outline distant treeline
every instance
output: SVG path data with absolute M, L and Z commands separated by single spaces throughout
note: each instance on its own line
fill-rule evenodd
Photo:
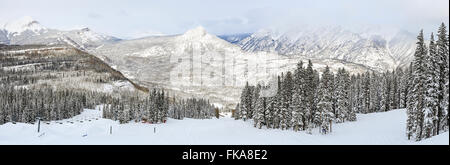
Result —
M 168 97 L 163 90 L 161 91 L 154 90 L 141 99 L 138 95 L 132 95 L 122 94 L 120 98 L 113 98 L 107 101 L 107 105 L 104 106 L 102 117 L 120 121 L 120 123 L 125 123 L 133 120 L 137 122 L 141 121 L 153 123 L 158 123 L 165 122 L 166 118 L 169 117 L 176 119 L 190 118 L 199 119 L 205 119 L 213 117 L 215 114 L 214 108 L 208 101 L 201 99 L 190 99 L 177 101 L 173 98 Z
M 44 88 L 31 90 L 24 88 L 17 88 L 12 86 L 0 85 L 0 124 L 3 124 L 7 122 L 18 122 L 31 123 L 35 122 L 38 116 L 45 121 L 66 119 L 74 116 L 80 114 L 83 108 L 93 108 L 98 102 L 97 96 L 101 96 L 99 93 L 91 92 L 85 92 L 70 90 L 54 90 L 51 88 Z

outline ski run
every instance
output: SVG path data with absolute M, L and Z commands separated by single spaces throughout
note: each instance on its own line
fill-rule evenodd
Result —
M 17 144 L 26 144 L 51 145 L 64 144 L 75 145 L 79 144 L 94 145 L 98 144 L 103 145 L 109 144 L 132 145 L 148 144 L 153 145 L 210 145 L 214 144 L 221 145 L 275 145 L 279 144 L 302 145 L 325 145 L 329 144 L 350 145 L 366 144 L 371 145 L 383 144 L 388 145 L 414 145 L 418 144 L 435 145 L 449 145 L 449 133 L 445 132 L 437 136 L 417 142 L 408 139 L 405 135 L 406 113 L 404 108 L 385 112 L 366 114 L 357 114 L 357 121 L 335 124 L 332 133 L 325 135 L 320 134 L 317 128 L 313 130 L 312 134 L 308 134 L 304 131 L 296 132 L 291 130 L 269 129 L 264 128 L 260 129 L 254 128 L 252 119 L 245 121 L 232 119 L 229 114 L 222 114 L 225 117 L 209 119 L 190 119 L 178 120 L 170 118 L 163 124 L 154 124 L 130 122 L 122 125 L 117 121 L 101 118 L 103 107 L 99 106 L 95 109 L 85 109 L 81 114 L 68 119 L 41 123 L 40 133 L 37 132 L 38 124 L 12 123 L 11 122 L 0 125 L 0 144 L 12 145 Z

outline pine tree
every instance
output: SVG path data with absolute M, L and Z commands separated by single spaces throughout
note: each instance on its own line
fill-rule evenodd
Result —
M 237 119 L 236 120 L 240 119 L 240 115 L 241 117 L 240 112 L 240 103 L 238 103 L 235 108 L 233 115 L 233 118 Z
M 424 106 L 424 95 L 425 91 L 424 86 L 425 76 L 426 70 L 424 64 L 424 58 L 427 53 L 427 49 L 424 42 L 423 35 L 423 30 L 421 30 L 417 38 L 418 40 L 416 50 L 414 56 L 413 66 L 414 70 L 413 77 L 413 84 L 412 93 L 410 101 L 415 103 L 411 106 L 413 115 L 414 113 L 413 127 L 415 130 L 415 139 L 418 141 L 422 139 L 423 122 Z
M 404 106 L 402 106 L 402 99 L 401 97 L 404 89 L 403 85 L 405 84 L 401 83 L 402 79 L 404 76 L 404 72 L 402 68 L 400 67 L 399 66 L 396 70 L 395 86 L 396 92 L 395 90 L 396 106 L 397 109 L 404 108 Z
M 314 126 L 313 123 L 313 117 L 315 108 L 314 97 L 316 95 L 314 81 L 315 83 L 314 76 L 314 71 L 312 68 L 312 64 L 311 60 L 308 60 L 308 64 L 304 74 L 304 78 L 305 82 L 304 81 L 305 87 L 304 95 L 305 101 L 304 99 L 305 109 L 305 127 L 309 128 L 309 133 Z
M 266 108 L 266 98 L 264 97 L 258 97 L 256 105 L 256 115 L 254 116 L 255 126 L 256 127 L 260 129 L 266 123 L 265 120 L 265 113 L 264 115 Z
M 395 109 L 397 109 L 397 87 L 398 89 L 397 82 L 397 74 L 394 70 L 390 76 L 390 85 L 389 96 L 390 100 L 389 108 L 390 110 Z
M 370 82 L 371 82 L 370 78 L 370 74 L 371 73 L 367 72 L 362 76 L 362 87 L 361 85 L 362 91 L 362 113 L 370 113 Z
M 239 111 L 239 116 L 240 114 L 239 118 L 244 120 L 245 122 L 246 120 L 248 115 L 247 115 L 249 107 L 249 100 L 248 102 L 249 95 L 248 97 L 249 91 L 249 85 L 247 81 L 246 85 L 243 90 L 241 95 L 241 99 Z
M 280 123 L 282 118 L 281 107 L 282 109 L 282 85 L 281 78 L 284 75 L 281 75 L 281 77 L 279 75 L 277 78 L 278 89 L 276 94 L 273 99 L 273 114 L 272 112 L 273 121 L 272 119 L 273 128 L 279 128 L 281 127 Z
M 291 121 L 290 121 L 295 132 L 296 131 L 303 130 L 304 120 L 304 106 L 302 102 L 303 100 L 302 95 L 303 97 L 304 82 L 303 78 L 304 78 L 303 74 L 304 74 L 303 62 L 299 60 L 299 62 L 296 69 L 294 73 L 293 84 L 292 102 L 290 107 L 291 109 L 292 116 Z
M 350 84 L 349 74 L 342 68 L 341 70 L 340 68 L 336 77 L 336 87 L 335 91 L 336 101 L 336 109 L 334 113 L 337 122 L 345 122 L 345 120 L 348 120 L 350 108 L 349 96 Z
M 385 73 L 382 77 L 380 88 L 380 110 L 381 112 L 385 112 L 389 110 L 389 106 L 388 91 L 388 83 L 387 74 L 389 73 Z
M 320 96 L 317 111 L 315 118 L 316 122 L 320 127 L 321 125 L 321 132 L 325 134 L 329 132 L 331 128 L 331 123 L 334 117 L 334 116 L 332 112 L 332 101 L 331 94 L 333 93 L 332 84 L 332 78 L 333 76 L 328 67 L 327 65 L 324 72 L 323 72 L 321 81 L 318 89 L 318 93 L 320 93 Z
M 282 101 L 281 114 L 281 121 L 280 121 L 282 130 L 283 129 L 287 129 L 289 128 L 291 124 L 290 124 L 292 112 L 291 104 L 292 100 L 293 85 L 293 81 L 291 72 L 287 72 L 287 73 L 282 83 L 283 84 L 282 89 L 281 97 Z
M 409 141 L 414 135 L 414 133 L 416 129 L 415 124 L 415 117 L 416 117 L 414 109 L 415 100 L 414 96 L 415 96 L 414 92 L 409 92 L 407 96 L 406 95 L 407 100 L 406 105 L 407 113 L 406 130 L 406 134 Z M 412 73 L 409 74 L 408 86 L 411 88 L 412 88 L 413 84 L 412 85 L 413 79 L 414 77 Z M 412 67 L 411 70 L 412 72 Z
M 357 111 L 357 96 L 358 92 L 357 79 L 355 75 L 353 74 L 350 79 L 351 84 L 350 87 L 351 88 L 350 93 L 349 100 L 350 104 L 349 111 L 349 120 L 350 118 L 350 112 L 356 113 Z
M 447 28 L 443 22 L 439 28 L 437 37 L 438 37 L 436 44 L 437 48 L 436 49 L 436 53 L 438 57 L 437 59 L 437 63 L 439 70 L 438 91 L 437 96 L 439 104 L 437 112 L 437 116 L 438 120 L 437 125 L 437 134 L 439 134 L 441 130 L 448 130 L 449 120 L 448 116 L 449 98 L 449 42 L 447 32 Z
M 267 103 L 266 108 L 264 113 L 265 117 L 266 125 L 267 128 L 272 128 L 273 126 L 273 118 L 274 104 L 273 99 L 274 99 L 273 97 L 269 97 L 269 99 L 268 97 L 266 101 Z
M 407 96 L 409 92 L 409 77 L 411 76 L 410 73 L 411 68 L 410 67 L 406 70 L 404 71 L 407 73 L 402 74 L 401 78 L 400 76 L 399 94 L 399 107 L 402 108 L 406 108 L 407 100 Z
M 261 85 L 259 83 L 254 89 L 252 92 L 252 106 L 253 104 L 252 110 L 253 108 L 251 118 L 255 119 L 255 117 L 253 117 L 257 115 L 257 107 L 256 107 L 258 100 L 260 96 Z
M 436 66 L 437 61 L 436 48 L 434 41 L 434 37 L 432 32 L 429 47 L 429 53 L 425 54 L 424 61 L 425 74 L 424 85 L 425 90 L 424 97 L 424 103 L 423 108 L 424 116 L 422 136 L 424 138 L 428 138 L 432 136 L 436 135 L 437 132 L 436 127 L 438 122 L 437 115 L 438 97 L 437 95 L 439 86 L 438 82 L 439 78 L 439 72 L 437 64 Z

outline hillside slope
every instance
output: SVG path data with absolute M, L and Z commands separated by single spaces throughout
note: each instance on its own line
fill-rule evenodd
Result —
M 30 88 L 46 86 L 51 86 L 64 89 L 82 89 L 92 91 L 105 92 L 110 93 L 121 90 L 129 91 L 133 91 L 137 89 L 143 91 L 148 91 L 148 89 L 142 87 L 129 80 L 118 71 L 115 70 L 101 60 L 94 56 L 69 46 L 59 45 L 50 46 L 38 45 L 27 45 L 23 46 L 13 45 L 0 45 L 0 76 L 1 84 L 5 84 Z

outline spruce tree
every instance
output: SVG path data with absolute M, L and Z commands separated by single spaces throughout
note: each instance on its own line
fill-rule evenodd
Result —
M 255 126 L 256 127 L 260 129 L 266 123 L 265 118 L 266 102 L 266 98 L 264 97 L 258 97 L 256 105 L 256 115 L 254 116 Z
M 334 117 L 333 113 L 332 112 L 332 100 L 331 96 L 332 92 L 332 80 L 333 75 L 330 71 L 328 66 L 326 66 L 325 70 L 322 75 L 322 78 L 320 84 L 318 88 L 320 95 L 317 111 L 315 118 L 316 123 L 320 126 L 321 130 L 321 132 L 325 134 L 328 133 L 331 128 L 331 123 Z
M 274 98 L 273 97 L 269 97 L 269 99 L 268 97 L 266 101 L 267 105 L 266 103 L 266 108 L 264 113 L 266 125 L 267 128 L 272 128 L 273 126 L 273 118 L 274 104 L 274 100 L 273 102 Z
M 423 30 L 421 30 L 417 38 L 418 40 L 416 44 L 417 45 L 416 50 L 414 56 L 413 66 L 414 70 L 413 77 L 413 86 L 412 90 L 413 94 L 411 101 L 415 102 L 412 108 L 412 110 L 415 116 L 414 118 L 415 138 L 418 141 L 422 139 L 423 124 L 424 118 L 423 120 L 424 110 L 424 98 L 425 88 L 424 87 L 426 69 L 424 63 L 425 57 L 427 53 L 427 49 L 424 42 L 423 34 Z
M 290 124 L 292 112 L 291 104 L 292 100 L 293 85 L 293 81 L 291 72 L 287 72 L 287 73 L 282 83 L 282 90 L 281 97 L 282 101 L 281 114 L 281 125 L 282 129 L 287 129 L 289 128 L 291 124 Z
M 349 74 L 342 68 L 341 70 L 340 68 L 336 77 L 336 85 L 335 94 L 337 102 L 336 105 L 336 109 L 334 113 L 337 122 L 345 122 L 345 120 L 348 120 L 349 116 L 350 107 L 349 97 L 350 83 Z
M 423 63 L 425 71 L 424 80 L 424 103 L 423 108 L 424 116 L 422 136 L 424 138 L 429 138 L 437 133 L 436 127 L 438 122 L 437 115 L 438 97 L 437 95 L 439 86 L 438 82 L 439 78 L 439 70 L 437 64 L 436 46 L 435 45 L 433 32 L 430 37 L 429 52 L 425 55 Z
M 304 103 L 306 107 L 305 108 L 306 125 L 304 126 L 307 127 L 310 132 L 313 126 L 313 118 L 315 106 L 314 99 L 315 94 L 314 75 L 314 71 L 312 67 L 313 66 L 311 60 L 308 60 L 308 64 L 306 69 L 305 72 L 304 77 L 305 83 L 304 81 L 305 86 L 305 90 L 304 95 L 305 101 Z
M 437 56 L 438 56 L 437 60 L 437 64 L 439 69 L 438 91 L 437 96 L 439 104 L 438 106 L 437 115 L 438 120 L 437 125 L 437 133 L 438 135 L 440 130 L 448 130 L 449 121 L 448 117 L 449 97 L 449 41 L 447 33 L 447 28 L 443 22 L 438 30 L 436 46 L 437 46 L 436 51 Z

